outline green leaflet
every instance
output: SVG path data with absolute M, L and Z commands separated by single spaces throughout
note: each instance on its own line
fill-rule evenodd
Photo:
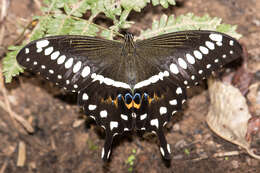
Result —
M 213 30 L 225 33 L 237 39 L 238 39 L 242 36 L 241 35 L 235 32 L 236 28 L 236 26 L 229 25 L 221 23 L 221 19 L 216 17 L 211 18 L 209 15 L 205 15 L 201 17 L 195 15 L 191 13 L 190 13 L 176 17 L 174 17 L 174 15 L 169 16 L 163 15 L 161 16 L 160 20 L 153 21 L 151 30 L 149 29 L 141 31 L 141 32 L 140 36 L 139 36 L 134 39 L 141 39 L 139 40 L 145 39 L 156 36 L 162 34 L 179 31 L 188 30 Z

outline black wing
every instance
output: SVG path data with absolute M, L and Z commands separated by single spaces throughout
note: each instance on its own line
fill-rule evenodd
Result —
M 150 68 L 144 67 L 142 68 L 146 70 L 153 69 L 154 71 L 150 72 L 151 76 L 144 78 L 134 86 L 135 92 L 146 93 L 150 97 L 147 99 L 143 99 L 141 105 L 142 108 L 136 110 L 136 119 L 137 129 L 155 132 L 159 136 L 161 154 L 168 160 L 170 157 L 170 149 L 161 130 L 165 124 L 170 121 L 173 115 L 180 110 L 186 98 L 186 87 L 195 85 L 201 80 L 209 76 L 214 71 L 216 71 L 226 64 L 240 57 L 242 53 L 242 49 L 239 43 L 233 38 L 227 35 L 218 32 L 210 31 L 184 31 L 182 32 L 176 32 L 162 35 L 141 41 L 137 41 L 136 46 L 136 56 L 143 61 L 149 62 Z
M 106 77 L 103 81 L 101 81 L 98 74 L 102 74 L 104 77 L 111 76 L 114 80 L 117 78 L 116 73 L 110 70 L 108 76 L 107 72 L 107 68 L 118 63 L 121 53 L 120 51 L 123 45 L 119 42 L 84 36 L 64 35 L 66 36 L 53 36 L 40 39 L 32 42 L 27 45 L 18 53 L 17 58 L 18 63 L 24 67 L 28 68 L 35 72 L 39 72 L 44 77 L 62 87 L 70 91 L 79 91 L 89 85 L 92 81 L 109 82 Z M 123 87 L 122 83 L 117 83 L 116 86 Z
M 170 73 L 170 77 L 174 82 L 180 86 L 185 86 L 185 87 L 197 84 L 197 82 L 207 77 L 214 71 L 218 70 L 224 65 L 232 61 L 241 56 L 242 48 L 238 41 L 231 37 L 225 34 L 212 31 L 193 30 L 189 31 L 186 31 L 170 33 L 162 35 L 141 41 L 136 42 L 136 47 L 137 56 L 141 59 L 148 61 L 160 71 L 167 71 Z

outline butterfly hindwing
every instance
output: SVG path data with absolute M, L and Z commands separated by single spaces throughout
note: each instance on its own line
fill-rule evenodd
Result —
M 163 127 L 168 123 L 177 112 L 181 110 L 183 104 L 186 100 L 186 88 L 182 88 L 173 84 L 169 79 L 166 79 L 161 82 L 160 86 L 155 84 L 150 86 L 144 87 L 135 92 L 145 93 L 147 98 L 142 99 L 141 109 L 135 109 L 136 115 L 136 128 L 139 130 L 143 130 L 157 134 L 159 141 L 160 149 L 162 156 L 166 159 L 170 159 L 170 146 L 167 142 L 164 135 L 163 131 Z
M 78 101 L 79 105 L 83 106 L 84 111 L 87 116 L 89 116 L 95 120 L 99 126 L 105 129 L 106 137 L 104 147 L 102 150 L 102 160 L 108 160 L 110 155 L 112 142 L 115 135 L 122 134 L 123 132 L 132 130 L 132 111 L 126 108 L 123 99 L 118 95 L 125 95 L 125 93 L 129 92 L 128 90 L 109 86 L 105 84 L 101 84 L 97 81 L 91 84 L 85 89 L 81 90 L 78 95 Z

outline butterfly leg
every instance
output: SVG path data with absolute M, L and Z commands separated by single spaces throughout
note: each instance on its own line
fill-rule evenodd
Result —
M 113 139 L 113 137 L 110 131 L 108 130 L 106 130 L 106 134 L 104 146 L 102 150 L 102 154 L 101 156 L 104 161 L 108 161 L 108 160 L 110 156 L 111 150 Z
M 160 151 L 164 159 L 169 160 L 171 159 L 170 152 L 171 154 L 170 147 L 170 146 L 167 142 L 164 134 L 162 130 L 163 129 L 158 129 L 157 132 L 156 131 L 158 138 L 159 136 L 160 147 Z

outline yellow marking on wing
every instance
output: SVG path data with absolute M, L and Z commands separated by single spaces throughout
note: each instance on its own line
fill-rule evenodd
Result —
M 165 96 L 163 94 L 160 96 L 159 96 L 155 93 L 154 93 L 153 97 L 148 96 L 148 102 L 150 105 L 153 101 L 157 102 L 163 99 L 164 99 Z
M 118 100 L 117 96 L 115 100 L 113 100 L 113 102 L 116 108 L 118 108 Z
M 127 104 L 125 102 L 126 107 L 129 109 L 131 109 L 133 106 L 133 100 L 131 103 Z
M 108 96 L 110 97 L 106 99 L 102 98 L 101 99 L 101 103 L 110 104 L 114 104 L 117 109 L 118 107 L 118 98 L 117 98 L 113 100 L 111 96 Z
M 139 104 L 136 104 L 134 101 L 133 104 L 134 108 L 139 109 L 140 109 L 141 105 L 141 101 Z

